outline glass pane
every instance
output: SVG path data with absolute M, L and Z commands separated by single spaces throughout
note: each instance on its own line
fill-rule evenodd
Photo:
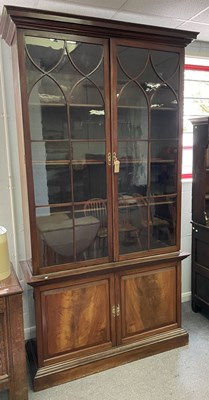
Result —
M 150 61 L 150 57 L 147 65 L 143 74 L 138 77 L 137 81 L 143 89 L 145 92 L 146 96 L 150 98 L 157 89 L 163 84 L 161 79 L 156 73 Z
M 167 85 L 163 84 L 156 90 L 152 97 L 151 106 L 152 109 L 156 108 L 173 109 L 177 109 L 177 101 L 176 97 L 174 93 Z
M 151 247 L 156 248 L 174 245 L 176 238 L 176 197 L 169 197 L 165 196 L 167 197 L 152 198 L 150 204 L 150 227 Z
M 47 72 L 51 70 L 58 64 L 62 57 L 64 53 L 64 42 L 63 40 L 43 38 L 33 37 L 27 36 L 25 37 L 26 49 L 28 55 L 37 68 L 42 70 L 43 72 Z
M 150 191 L 151 195 L 158 195 L 170 193 L 176 193 L 177 189 L 177 178 L 176 163 L 172 161 L 163 162 L 157 161 L 153 161 L 151 165 L 151 178 Z
M 103 57 L 103 48 L 101 45 L 86 43 L 74 43 L 71 41 L 67 41 L 67 52 L 69 57 L 72 61 L 76 69 L 78 69 L 81 74 L 86 75 L 90 75 L 99 65 L 102 61 Z
M 73 165 L 73 172 L 74 194 L 74 201 L 78 202 L 81 201 L 85 201 L 92 198 L 103 198 L 103 199 L 107 197 L 106 180 L 106 164 L 80 164 L 78 163 Z
M 132 108 L 125 108 L 121 107 L 123 108 L 118 108 L 118 139 L 128 139 L 132 140 L 136 139 L 146 139 L 148 136 L 148 109 Z
M 36 163 L 38 164 L 33 163 L 33 173 L 35 196 L 35 204 L 40 205 L 57 204 L 70 202 L 72 193 L 71 192 L 71 188 L 70 169 L 68 164 L 64 165 L 51 165 Z
M 29 104 L 30 129 L 31 140 L 59 140 L 68 139 L 67 108 L 66 106 L 59 106 L 35 105 Z
M 96 164 L 105 162 L 105 142 L 79 142 L 73 141 L 72 145 L 72 149 L 73 157 L 72 155 L 73 160 L 78 161 L 78 160 L 83 161 L 89 160 L 91 162 Z
M 143 92 L 139 86 L 134 82 L 129 83 L 123 87 L 118 95 L 118 104 L 119 106 L 140 107 L 147 109 L 147 101 Z
M 89 232 L 85 233 L 91 236 L 91 231 L 97 227 L 96 234 L 88 250 L 88 257 L 93 258 L 97 258 L 106 257 L 108 254 L 108 242 L 107 219 L 108 216 L 107 211 L 107 200 L 104 198 L 89 198 L 84 205 L 84 214 L 86 219 L 91 221 L 92 218 L 94 222 L 89 228 Z
M 74 107 L 70 107 L 70 117 L 71 135 L 72 139 L 105 139 L 105 118 L 104 107 L 96 107 L 92 108 L 84 107 L 86 108 Z
M 146 250 L 148 247 L 148 217 L 146 201 L 140 196 L 137 194 L 132 196 L 128 195 L 120 195 L 119 198 L 118 210 L 119 222 L 119 246 L 120 254 L 124 254 Z
M 179 65 L 179 55 L 178 53 L 170 52 L 158 51 L 152 50 L 151 53 L 151 57 L 153 65 L 158 75 L 164 80 L 166 80 L 172 76 L 176 71 Z
M 57 83 L 56 83 L 50 78 L 46 76 L 45 76 L 36 83 L 31 92 L 29 100 L 30 104 L 34 104 L 38 105 L 40 104 L 47 105 L 45 104 L 50 105 L 65 104 L 65 99 L 63 93 Z
M 42 141 L 43 142 L 38 142 L 32 143 L 32 158 L 34 162 L 43 161 L 43 162 L 50 161 L 61 161 L 68 160 L 69 158 L 70 151 L 69 150 L 69 142 L 67 141 L 50 141 L 46 142 Z
M 59 212 L 53 212 L 53 209 L 46 208 L 38 209 L 36 211 L 36 219 L 39 242 L 40 255 L 39 253 L 41 265 L 44 266 L 76 261 L 83 261 L 89 259 L 95 258 L 96 254 L 94 251 L 96 240 L 100 226 L 100 220 L 93 215 L 87 215 L 83 204 L 80 208 L 64 210 L 59 210 Z
M 71 93 L 70 98 L 70 103 L 77 104 L 86 105 L 99 106 L 103 107 L 103 98 L 100 91 L 96 85 L 91 81 L 88 79 L 84 78 L 78 82 L 74 87 Z
M 147 60 L 148 56 L 148 51 L 147 49 L 143 49 L 131 47 L 118 46 L 118 61 L 121 68 L 128 77 L 135 78 L 142 73 L 146 65 Z
M 151 138 L 154 139 L 158 139 L 177 138 L 178 136 L 178 123 L 177 110 L 164 110 L 156 108 L 157 109 L 151 109 L 151 125 L 150 130 Z
M 178 142 L 173 140 L 174 141 L 161 140 L 163 141 L 153 141 L 151 145 L 151 162 L 173 162 L 177 163 L 177 150 Z
M 124 193 L 132 195 L 133 193 L 137 193 L 145 195 L 147 190 L 147 170 L 148 162 L 147 164 L 148 156 L 148 142 L 127 142 L 118 142 L 118 155 L 120 162 L 120 171 L 118 177 L 118 190 L 120 194 L 124 194 Z

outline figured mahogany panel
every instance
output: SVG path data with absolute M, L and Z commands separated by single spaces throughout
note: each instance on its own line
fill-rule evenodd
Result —
M 121 321 L 122 325 L 121 340 L 130 338 L 134 336 L 155 330 L 176 323 L 177 318 L 176 311 L 176 299 L 177 283 L 176 266 L 168 266 L 167 268 L 157 269 L 159 270 L 146 271 L 126 274 L 121 277 Z
M 110 290 L 111 278 L 103 278 L 90 281 L 83 281 L 79 280 L 64 287 L 57 286 L 57 288 L 51 289 L 49 287 L 42 292 L 41 297 L 43 332 L 43 344 L 44 360 L 48 359 L 52 357 L 79 351 L 82 356 L 89 348 L 94 348 L 102 345 L 102 348 L 112 346 L 111 339 Z

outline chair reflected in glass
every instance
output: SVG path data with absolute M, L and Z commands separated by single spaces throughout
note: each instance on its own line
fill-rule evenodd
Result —
M 96 218 L 100 223 L 99 227 L 94 244 L 94 248 L 95 258 L 98 251 L 102 257 L 107 255 L 107 209 L 106 200 L 105 200 L 101 198 L 93 198 L 88 200 L 87 200 L 84 206 L 84 215 L 87 217 L 91 217 L 89 216 Z
M 137 250 L 141 250 L 142 246 L 141 241 L 139 235 L 139 229 L 137 225 L 135 220 L 135 213 L 137 206 L 136 200 L 131 196 L 126 195 L 123 195 L 119 196 L 119 234 L 121 234 L 123 242 L 126 246 L 130 244 L 130 245 L 136 243 L 137 245 L 136 251 Z

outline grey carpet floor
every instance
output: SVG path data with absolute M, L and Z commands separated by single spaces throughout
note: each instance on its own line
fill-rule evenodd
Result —
M 34 392 L 29 387 L 29 400 L 170 400 L 209 400 L 209 313 L 192 313 L 190 303 L 183 303 L 183 326 L 189 333 L 189 345 L 124 365 L 80 379 L 39 392 Z

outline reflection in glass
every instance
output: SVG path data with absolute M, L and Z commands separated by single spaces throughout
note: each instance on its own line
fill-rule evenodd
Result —
M 69 160 L 69 142 L 67 141 L 50 141 L 46 142 L 32 142 L 32 155 L 33 161 L 45 162 L 48 161 L 60 161 Z
M 165 85 L 160 86 L 155 92 L 152 97 L 151 103 L 151 108 L 163 108 L 174 109 L 174 111 L 177 107 L 177 101 L 176 97 L 174 93 L 168 86 L 164 84 Z
M 142 207 L 138 206 L 137 200 L 134 196 L 124 195 L 120 195 L 118 201 L 118 213 L 119 223 L 118 227 L 119 235 L 119 246 L 120 254 L 124 254 L 129 253 L 140 251 L 144 248 L 141 240 L 140 235 L 142 228 L 141 226 L 142 222 L 141 215 L 143 211 Z
M 105 114 L 103 108 L 95 107 L 89 107 L 91 108 L 85 107 L 82 112 L 82 114 L 79 107 L 70 107 L 70 115 L 71 135 L 72 139 L 82 139 L 86 140 L 87 139 L 105 139 Z
M 150 211 L 151 243 L 152 248 L 156 248 L 168 246 L 175 244 L 176 236 L 176 197 L 162 197 L 160 198 L 152 199 L 150 205 Z
M 96 164 L 98 163 L 105 162 L 105 142 L 94 142 L 96 141 L 88 142 L 83 142 L 85 141 L 79 142 L 73 141 L 72 144 L 72 151 L 73 155 L 72 158 L 73 160 L 82 161 L 89 161 Z
M 148 137 L 148 108 L 144 109 L 136 108 L 128 108 L 118 107 L 118 139 L 128 139 L 132 140 L 145 139 Z
M 35 205 L 43 205 L 54 204 L 67 203 L 71 201 L 71 185 L 70 172 L 69 165 L 54 165 L 56 164 L 49 165 L 37 163 L 33 163 L 33 174 L 35 197 Z
M 148 146 L 148 142 L 137 141 L 132 142 L 130 141 L 122 142 L 122 141 L 118 143 L 118 154 L 120 161 L 120 170 L 118 178 L 118 187 L 119 193 L 124 193 L 128 194 L 139 193 L 145 195 L 147 188 L 147 174 Z
M 150 134 L 152 139 L 160 139 L 177 138 L 178 136 L 178 120 L 177 115 L 178 111 L 176 110 L 166 110 L 166 112 L 157 108 L 152 108 L 151 111 L 151 121 Z
M 143 92 L 139 86 L 134 82 L 129 82 L 128 84 L 124 85 L 119 94 L 118 95 L 118 106 L 124 106 L 141 107 L 146 109 L 147 107 L 147 102 Z
M 38 234 L 40 245 L 40 260 L 42 265 L 52 265 L 69 262 L 78 261 L 94 258 L 94 254 L 93 250 L 100 224 L 99 219 L 92 215 L 86 215 L 84 211 L 80 209 L 74 209 L 70 208 L 66 211 L 52 212 L 48 208 L 41 209 L 41 216 L 38 208 L 37 211 L 36 221 Z
M 93 251 L 93 255 L 92 258 L 97 258 L 104 257 L 108 255 L 108 241 L 107 218 L 107 202 L 105 199 L 101 198 L 91 198 L 85 203 L 84 208 L 84 214 L 86 218 L 92 218 L 96 219 L 99 223 L 99 227 L 92 247 L 89 249 Z
M 176 71 L 179 66 L 179 53 L 160 51 L 156 50 L 152 50 L 151 53 L 151 59 L 154 67 L 158 75 L 164 80 L 166 80 L 172 76 Z
M 25 36 L 26 51 L 36 67 L 44 72 L 47 72 L 51 70 L 55 67 L 62 57 L 64 53 L 64 42 L 63 40 L 44 38 L 35 37 L 29 36 Z
M 124 72 L 126 74 L 131 78 L 135 78 L 140 74 L 142 73 L 146 65 L 148 57 L 148 51 L 149 50 L 145 49 L 130 47 L 119 46 L 117 47 L 118 51 L 118 62 L 121 68 Z
M 78 69 L 82 75 L 89 75 L 96 69 L 97 69 L 102 62 L 103 58 L 103 47 L 100 45 L 96 44 L 84 43 L 79 42 L 73 43 L 72 41 L 68 41 L 66 42 L 67 48 L 67 52 L 69 57 L 72 61 L 76 69 Z
M 178 142 L 175 140 L 164 140 L 158 141 L 160 140 L 156 141 L 153 141 L 151 145 L 151 160 L 152 162 L 159 161 L 167 162 L 171 161 L 173 162 L 177 162 L 177 158 Z
M 91 198 L 107 198 L 106 181 L 106 168 L 105 164 L 91 164 L 74 164 L 73 167 L 74 196 L 75 202 L 85 201 Z
M 150 187 L 150 191 L 152 195 L 156 195 L 169 194 L 176 193 L 177 189 L 177 178 L 176 163 L 174 162 L 165 162 L 161 163 L 157 161 L 153 161 L 151 164 L 151 170 L 150 174 L 151 174 L 150 180 L 151 178 Z

